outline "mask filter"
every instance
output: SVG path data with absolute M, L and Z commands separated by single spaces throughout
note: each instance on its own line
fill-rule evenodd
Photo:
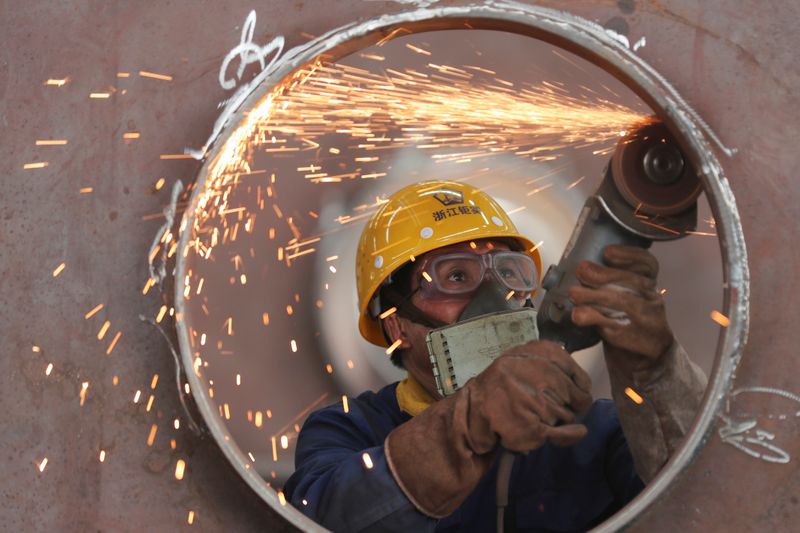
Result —
M 539 339 L 535 310 L 529 307 L 519 308 L 516 303 L 505 298 L 509 291 L 498 282 L 487 279 L 475 293 L 471 301 L 461 314 L 457 323 L 429 331 L 426 339 L 430 358 L 439 393 L 443 396 L 451 395 L 470 379 L 480 373 L 509 348 Z

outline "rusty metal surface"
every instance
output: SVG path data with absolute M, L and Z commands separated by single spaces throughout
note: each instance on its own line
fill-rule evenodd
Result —
M 230 94 L 220 88 L 216 75 L 224 55 L 239 39 L 241 20 L 251 8 L 259 11 L 258 37 L 286 35 L 288 48 L 343 24 L 406 8 L 401 2 L 369 2 L 320 0 L 301 2 L 179 2 L 163 5 L 81 2 L 0 7 L 0 114 L 3 188 L 0 233 L 0 335 L 3 341 L 0 387 L 4 420 L 0 449 L 3 455 L 2 517 L 9 530 L 173 530 L 187 527 L 187 513 L 194 511 L 193 529 L 250 531 L 292 529 L 245 486 L 212 441 L 195 437 L 186 426 L 174 387 L 172 356 L 157 331 L 137 318 L 161 305 L 153 293 L 142 297 L 142 285 L 147 278 L 146 255 L 174 180 L 191 181 L 199 166 L 194 161 L 158 159 L 204 143 L 217 115 L 216 104 Z M 570 2 L 568 11 L 609 26 L 634 41 L 646 35 L 647 45 L 636 53 L 671 81 L 728 145 L 741 150 L 733 159 L 719 155 L 738 204 L 751 262 L 750 338 L 737 372 L 734 389 L 759 386 L 797 394 L 798 307 L 784 296 L 798 293 L 800 253 L 792 243 L 800 213 L 800 187 L 793 182 L 798 124 L 798 68 L 793 58 L 800 38 L 791 31 L 800 9 L 785 2 L 631 2 Z M 794 400 L 768 392 L 736 394 L 729 413 L 739 420 L 757 419 L 790 461 L 781 463 L 754 456 L 720 440 L 720 419 L 691 466 L 680 474 L 665 496 L 639 518 L 633 529 L 644 531 L 782 529 L 798 519 L 800 432 L 796 411 Z M 145 410 L 154 373 L 160 375 L 151 410 Z M 68 139 L 66 146 L 35 146 L 35 139 Z M 173 474 L 178 459 L 187 461 L 187 473 L 180 482 Z M 140 76 L 139 70 L 171 75 L 171 82 Z M 48 78 L 71 78 L 61 87 L 43 85 Z M 114 90 L 108 99 L 89 99 L 89 93 Z M 105 319 L 112 323 L 102 341 L 96 337 Z M 123 332 L 111 354 L 105 354 L 116 331 Z M 106 307 L 86 321 L 83 316 L 101 302 Z M 152 446 L 146 443 L 152 424 L 159 428 Z M 47 167 L 22 170 L 24 164 L 47 161 Z M 139 139 L 123 140 L 125 131 L 142 132 Z M 156 192 L 153 183 L 164 176 L 168 185 Z M 184 421 L 178 431 L 171 426 L 175 416 Z M 63 262 L 67 266 L 54 278 L 53 271 Z M 137 389 L 143 392 L 138 404 L 132 401 Z M 81 405 L 82 383 L 88 383 Z

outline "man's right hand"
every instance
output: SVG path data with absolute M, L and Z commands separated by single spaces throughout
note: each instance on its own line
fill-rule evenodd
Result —
M 590 378 L 558 344 L 546 341 L 535 341 L 511 349 L 496 360 L 477 377 L 469 381 L 453 395 L 436 402 L 414 418 L 394 429 L 387 438 L 384 447 L 389 468 L 401 489 L 416 507 L 426 515 L 436 518 L 448 516 L 464 501 L 493 463 L 498 443 L 510 450 L 524 452 L 540 448 L 546 441 L 558 445 L 571 445 L 586 436 L 586 426 L 574 423 L 576 415 L 588 410 L 592 402 Z
M 468 395 L 470 404 L 468 437 L 471 441 L 470 446 L 475 453 L 482 454 L 492 451 L 499 442 L 506 449 L 517 452 L 528 452 L 539 448 L 546 442 L 562 446 L 575 444 L 586 435 L 586 427 L 575 423 L 576 416 L 587 412 L 592 402 L 590 377 L 560 345 L 549 341 L 535 341 L 513 348 L 506 352 L 456 394 Z

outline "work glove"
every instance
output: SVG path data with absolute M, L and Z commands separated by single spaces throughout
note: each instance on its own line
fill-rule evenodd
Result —
M 659 266 L 656 258 L 647 250 L 635 246 L 610 245 L 605 248 L 603 256 L 606 266 L 586 261 L 579 264 L 576 273 L 578 280 L 584 285 L 570 288 L 569 296 L 575 305 L 572 312 L 572 321 L 579 326 L 595 326 L 604 342 L 604 349 L 609 370 L 630 379 L 636 377 L 640 380 L 658 372 L 664 363 L 664 359 L 675 340 L 667 319 L 663 298 L 656 288 L 656 280 Z
M 574 444 L 586 435 L 586 426 L 575 423 L 576 415 L 587 411 L 592 402 L 590 378 L 560 345 L 547 341 L 534 341 L 511 349 L 497 359 L 478 376 L 470 380 L 454 394 L 436 402 L 422 413 L 391 431 L 385 442 L 386 458 L 395 480 L 409 499 L 422 513 L 435 518 L 447 517 L 464 501 L 491 466 L 498 444 L 511 451 L 526 452 L 537 449 L 547 442 L 562 446 Z

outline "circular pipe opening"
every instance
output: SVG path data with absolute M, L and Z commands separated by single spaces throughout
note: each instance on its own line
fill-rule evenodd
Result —
M 710 378 L 703 409 L 683 445 L 656 479 L 630 504 L 597 529 L 605 531 L 614 530 L 631 523 L 639 513 L 654 502 L 687 465 L 700 447 L 727 392 L 747 334 L 748 312 L 748 278 L 744 240 L 735 203 L 720 166 L 704 137 L 702 123 L 674 89 L 652 69 L 599 26 L 563 13 L 537 7 L 516 5 L 512 7 L 475 6 L 419 10 L 384 17 L 339 28 L 308 44 L 288 52 L 274 64 L 263 80 L 229 119 L 223 133 L 215 142 L 200 173 L 204 183 L 198 182 L 182 220 L 178 251 L 192 247 L 192 229 L 206 203 L 214 200 L 204 195 L 220 170 L 214 167 L 225 158 L 253 117 L 249 113 L 261 102 L 286 87 L 299 68 L 321 58 L 330 63 L 373 44 L 401 35 L 441 30 L 462 29 L 496 30 L 524 35 L 558 46 L 595 64 L 622 81 L 654 110 L 680 144 L 699 174 L 715 220 L 722 253 L 724 289 L 722 312 L 730 321 L 720 332 L 714 368 Z M 286 503 L 254 469 L 247 455 L 231 439 L 220 410 L 210 395 L 207 383 L 201 380 L 202 362 L 195 355 L 195 341 L 184 320 L 176 320 L 181 356 L 195 401 L 211 433 L 235 469 L 262 499 L 293 524 L 304 530 L 321 530 L 320 526 Z M 186 317 L 185 280 L 189 274 L 183 253 L 178 253 L 176 266 L 175 305 L 179 317 Z

